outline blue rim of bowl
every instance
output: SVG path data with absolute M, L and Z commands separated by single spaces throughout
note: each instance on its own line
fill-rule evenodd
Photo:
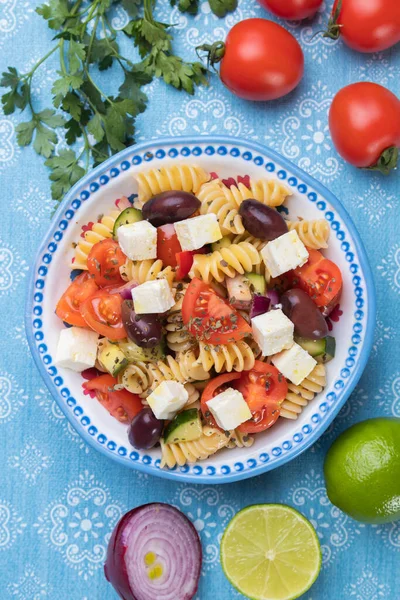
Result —
M 372 273 L 364 246 L 350 216 L 335 195 L 323 185 L 290 161 L 269 148 L 260 144 L 234 137 L 216 135 L 200 137 L 197 141 L 190 137 L 170 137 L 137 144 L 126 149 L 115 155 L 88 173 L 68 192 L 55 213 L 52 224 L 36 255 L 33 268 L 31 272 L 25 314 L 25 328 L 30 349 L 37 367 L 46 385 L 65 416 L 85 442 L 109 458 L 125 466 L 153 475 L 177 481 L 194 483 L 213 484 L 229 483 L 256 476 L 279 467 L 296 458 L 317 441 L 332 422 L 351 394 L 365 369 L 372 346 L 373 340 L 376 310 L 376 299 Z M 150 150 L 151 157 L 158 155 L 152 151 L 159 147 L 186 145 L 196 148 L 200 145 L 240 146 L 258 153 L 282 166 L 328 201 L 343 221 L 351 236 L 351 241 L 355 247 L 364 279 L 367 295 L 367 304 L 366 327 L 364 332 L 362 348 L 345 388 L 327 414 L 327 418 L 323 422 L 319 421 L 319 427 L 312 429 L 312 435 L 302 439 L 301 445 L 290 446 L 287 453 L 274 456 L 274 461 L 257 464 L 254 459 L 249 459 L 246 470 L 242 468 L 232 472 L 229 467 L 227 472 L 220 475 L 212 474 L 204 475 L 201 467 L 197 473 L 189 474 L 183 471 L 160 469 L 155 461 L 156 468 L 138 460 L 127 461 L 126 457 L 113 452 L 114 448 L 105 447 L 90 435 L 66 404 L 58 388 L 46 370 L 38 351 L 33 331 L 32 310 L 36 288 L 37 268 L 53 234 L 59 225 L 59 218 L 77 194 L 77 190 L 89 187 L 93 192 L 100 188 L 97 183 L 94 190 L 91 186 L 101 173 L 110 171 L 111 178 L 106 177 L 106 184 L 112 177 L 117 164 L 123 164 L 126 157 L 143 152 L 145 157 Z M 130 167 L 134 163 L 125 161 Z M 165 152 L 162 158 L 168 158 Z

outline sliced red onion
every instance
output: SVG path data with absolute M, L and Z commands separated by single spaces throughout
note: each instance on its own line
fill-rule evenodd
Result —
M 251 319 L 261 314 L 266 313 L 269 309 L 271 301 L 268 297 L 260 295 L 254 295 L 251 309 L 250 314 Z
M 165 503 L 151 503 L 136 508 L 124 515 L 115 528 L 109 543 L 106 561 L 104 568 L 106 577 L 123 600 L 191 600 L 196 593 L 200 575 L 202 560 L 201 544 L 197 531 L 187 517 L 177 509 Z
M 132 206 L 131 202 L 129 200 L 126 196 L 123 196 L 115 201 L 115 205 L 116 205 L 118 209 L 122 211 L 127 208 L 131 208 Z
M 275 305 L 279 304 L 279 300 L 280 301 L 278 292 L 275 290 L 268 290 L 266 294 L 267 298 L 269 298 L 271 302 L 271 307 L 275 306 Z
M 138 285 L 135 281 L 131 281 L 118 288 L 116 288 L 110 291 L 110 294 L 120 294 L 123 300 L 132 300 L 132 296 L 131 292 L 133 288 L 137 287 Z

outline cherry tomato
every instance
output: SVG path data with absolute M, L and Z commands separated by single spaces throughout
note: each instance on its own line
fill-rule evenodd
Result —
M 157 228 L 157 258 L 162 260 L 164 266 L 170 266 L 174 269 L 177 265 L 176 254 L 183 251 L 182 249 L 175 231 L 174 224 L 167 224 Z
M 130 423 L 135 416 L 144 408 L 139 395 L 134 394 L 126 390 L 113 390 L 114 386 L 118 384 L 117 379 L 108 374 L 104 374 L 82 384 L 85 390 L 94 390 L 98 400 L 108 411 L 114 418 L 123 423 Z
M 304 69 L 304 58 L 302 50 L 299 44 L 292 34 L 276 23 L 263 19 L 254 18 L 240 21 L 229 31 L 225 44 L 217 42 L 211 46 L 203 46 L 199 48 L 208 51 L 211 65 L 221 61 L 220 77 L 225 86 L 238 96 L 245 99 L 257 101 L 271 100 L 282 97 L 292 91 L 298 84 L 302 78 Z
M 184 251 L 176 253 L 176 260 L 178 268 L 175 276 L 176 280 L 181 280 L 185 278 L 188 274 L 191 268 L 193 263 L 193 259 L 194 255 L 199 254 L 203 254 L 207 251 L 203 248 L 191 251 Z
M 324 316 L 328 316 L 339 302 L 342 290 L 342 276 L 339 267 L 332 261 L 324 257 L 318 250 L 307 249 L 309 253 L 309 258 L 306 264 L 290 272 L 293 285 L 301 288 L 310 296 L 321 311 Z
M 83 302 L 97 292 L 98 288 L 93 278 L 86 271 L 75 278 L 64 293 L 58 303 L 55 311 L 58 317 L 68 324 L 83 327 L 88 327 L 80 312 L 80 308 Z
M 217 395 L 229 388 L 234 386 L 230 383 L 241 378 L 242 373 L 233 372 L 220 375 L 210 380 L 203 391 L 201 399 L 201 411 L 206 422 L 209 426 L 218 428 L 218 426 L 208 407 L 207 402 Z
M 260 3 L 267 9 L 280 18 L 290 20 L 302 20 L 313 16 L 318 10 L 322 6 L 323 0 L 259 0 Z
M 126 256 L 124 255 L 117 242 L 111 239 L 104 239 L 93 246 L 88 256 L 87 262 L 88 270 L 98 285 L 102 287 L 114 285 L 121 285 L 124 283 L 120 273 L 119 268 L 126 262 Z
M 336 94 L 331 106 L 329 116 L 329 126 L 333 142 L 340 155 L 347 161 L 357 167 L 372 167 L 386 174 L 397 164 L 398 147 L 400 147 L 400 101 L 392 92 L 377 84 L 369 82 L 359 82 L 345 87 Z
M 195 277 L 188 287 L 184 297 L 182 308 L 182 315 L 183 321 L 189 330 L 196 338 L 215 345 L 238 341 L 252 332 L 251 328 L 245 320 L 240 316 L 236 310 L 232 307 L 222 298 L 207 284 Z
M 124 339 L 127 334 L 122 322 L 121 308 L 123 300 L 119 294 L 110 294 L 108 290 L 102 289 L 84 301 L 80 308 L 81 314 L 88 327 L 111 340 Z
M 400 42 L 400 3 L 396 0 L 335 0 L 325 37 L 337 39 L 341 36 L 346 44 L 355 50 L 362 52 L 380 52 Z

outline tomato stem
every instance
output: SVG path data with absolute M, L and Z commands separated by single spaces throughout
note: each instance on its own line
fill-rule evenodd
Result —
M 200 59 L 202 58 L 199 52 L 205 52 L 207 60 L 207 68 L 212 67 L 216 72 L 215 65 L 221 61 L 225 54 L 225 43 L 221 41 L 217 41 L 212 44 L 204 44 L 196 48 L 196 52 Z
M 384 150 L 380 156 L 376 164 L 366 168 L 367 170 L 378 171 L 385 175 L 389 175 L 392 169 L 396 168 L 398 160 L 399 152 L 398 147 L 393 146 Z
M 336 7 L 331 14 L 328 23 L 327 30 L 323 33 L 323 37 L 329 38 L 333 40 L 339 39 L 341 31 L 342 25 L 338 23 L 338 21 L 342 8 L 342 0 L 338 0 Z

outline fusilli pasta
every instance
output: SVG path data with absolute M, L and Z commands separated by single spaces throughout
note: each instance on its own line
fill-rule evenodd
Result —
M 253 271 L 253 266 L 261 264 L 261 258 L 259 252 L 250 244 L 246 242 L 241 242 L 219 250 L 207 255 L 198 254 L 194 256 L 192 268 L 189 274 L 191 278 L 198 277 L 207 282 L 212 278 L 216 279 L 219 283 L 223 281 L 225 276 L 230 277 L 234 277 L 237 273 L 241 274 Z
M 241 433 L 238 429 L 231 431 L 231 436 L 227 446 L 229 448 L 233 448 L 237 447 L 241 448 L 246 447 L 251 447 L 254 442 L 254 437 L 250 436 L 251 435 Z
M 87 270 L 87 258 L 94 244 L 108 238 L 113 238 L 113 232 L 114 224 L 121 211 L 116 208 L 107 215 L 101 217 L 101 218 L 98 222 L 94 223 L 91 229 L 84 232 L 84 237 L 77 244 L 75 248 L 74 259 L 72 266 L 73 269 Z
M 200 210 L 201 214 L 213 213 L 216 214 L 223 235 L 228 233 L 241 234 L 245 231 L 241 217 L 238 213 L 237 207 L 227 196 L 225 192 L 230 192 L 217 178 L 207 183 L 203 184 L 197 196 L 201 203 Z
M 138 183 L 138 193 L 137 206 L 140 207 L 153 196 L 164 191 L 179 190 L 190 192 L 197 193 L 203 183 L 210 179 L 210 175 L 202 168 L 198 166 L 185 164 L 181 165 L 172 165 L 168 167 L 163 167 L 159 169 L 153 169 L 135 174 L 135 177 Z
M 134 281 L 139 284 L 145 283 L 147 281 L 163 278 L 166 278 L 171 287 L 175 276 L 174 270 L 169 266 L 163 268 L 163 263 L 160 259 L 152 260 L 132 261 L 128 259 L 120 269 L 121 277 L 126 281 Z
M 188 331 L 184 325 L 181 312 L 183 300 L 188 284 L 178 283 L 175 287 L 176 292 L 175 299 L 175 304 L 167 314 L 165 328 L 167 332 L 166 337 L 167 344 L 170 349 L 175 352 L 185 352 L 196 345 L 196 340 Z
M 288 221 L 287 223 L 289 230 L 295 229 L 304 245 L 312 249 L 321 249 L 329 247 L 327 243 L 330 232 L 329 223 L 324 219 L 319 219 L 317 220 L 310 220 Z
M 255 358 L 254 354 L 250 346 L 242 340 L 235 343 L 215 346 L 201 342 L 199 344 L 199 356 L 192 366 L 202 366 L 207 373 L 213 366 L 216 372 L 220 372 L 223 370 L 229 372 L 233 370 L 238 371 L 249 370 L 254 366 Z
M 229 437 L 223 431 L 209 427 L 204 427 L 202 435 L 198 440 L 187 442 L 169 444 L 165 444 L 161 439 L 161 468 L 165 466 L 172 468 L 177 465 L 182 466 L 187 463 L 194 463 L 199 460 L 204 460 L 229 444 Z
M 322 391 L 326 384 L 326 369 L 324 364 L 317 364 L 309 376 L 298 386 L 288 382 L 288 392 L 286 397 L 281 406 L 280 416 L 289 419 L 296 420 L 302 411 L 315 396 Z
M 133 393 L 142 395 L 148 391 L 152 383 L 152 377 L 151 372 L 149 369 L 149 364 L 144 362 L 137 361 L 128 365 L 119 377 L 119 382 L 124 388 Z
M 268 242 L 255 237 L 245 232 L 244 234 L 235 236 L 232 241 L 232 244 L 238 244 L 242 242 L 248 243 L 252 245 L 259 252 L 263 249 Z M 261 260 L 259 264 L 255 265 L 252 270 L 255 273 L 263 275 L 268 284 L 271 278 L 269 271 L 265 268 L 265 263 Z
M 282 183 L 277 179 L 262 179 L 257 181 L 250 180 L 249 188 L 242 183 L 240 183 L 236 186 L 232 185 L 229 189 L 226 187 L 226 196 L 227 200 L 238 207 L 245 199 L 254 199 L 268 206 L 274 207 L 279 206 L 284 202 L 287 197 L 291 195 L 291 191 Z
M 177 354 L 176 358 L 169 355 L 163 360 L 159 360 L 156 364 L 150 362 L 147 367 L 152 379 L 151 387 L 154 389 L 164 380 L 175 380 L 184 383 L 200 380 L 204 380 L 210 377 L 209 373 L 204 369 L 202 365 L 195 364 L 195 355 L 193 351 L 189 351 L 181 354 Z

